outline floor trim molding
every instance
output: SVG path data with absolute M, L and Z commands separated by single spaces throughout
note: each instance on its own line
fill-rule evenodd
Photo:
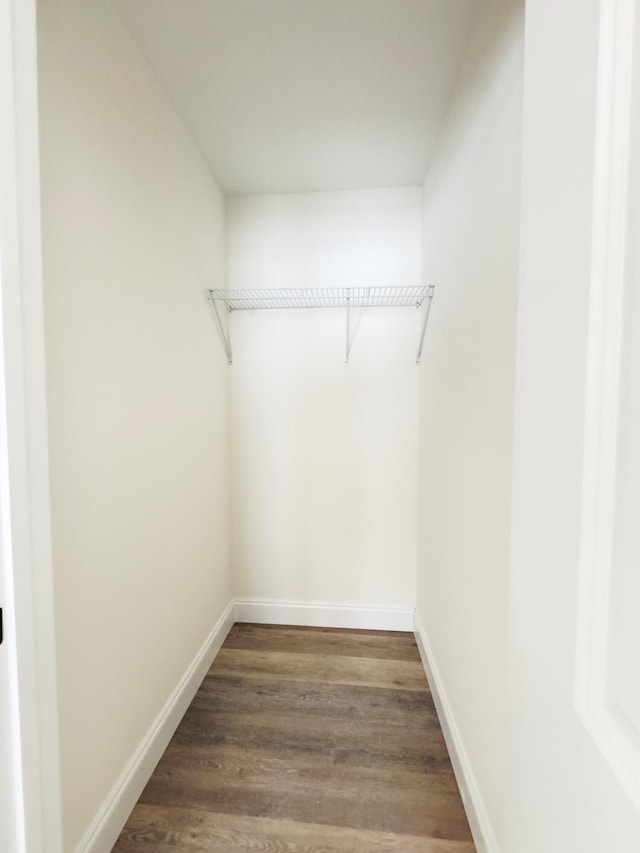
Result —
M 146 734 L 76 849 L 74 853 L 106 853 L 110 852 L 149 778 L 196 693 L 206 673 L 218 652 L 234 622 L 234 604 L 233 600 L 226 608 L 173 692 Z
M 235 621 L 255 623 L 338 628 L 366 629 L 396 631 L 413 631 L 413 608 L 390 608 L 317 602 L 309 603 L 281 600 L 253 599 L 237 599 L 235 605 Z
M 498 845 L 468 756 L 431 647 L 426 630 L 419 614 L 416 609 L 414 623 L 414 632 L 420 655 L 431 690 L 438 717 L 443 733 L 474 840 L 478 853 L 501 853 Z
M 237 599 L 229 603 L 182 678 L 151 726 L 73 853 L 110 853 L 126 821 L 219 650 L 234 622 L 239 622 L 396 631 L 413 631 L 414 608 L 390 608 L 324 603 L 308 603 L 278 600 L 252 599 Z

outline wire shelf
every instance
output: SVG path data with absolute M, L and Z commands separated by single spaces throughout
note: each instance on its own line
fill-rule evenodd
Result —
M 209 290 L 210 298 L 225 305 L 229 311 L 259 309 L 328 308 L 418 307 L 419 309 L 431 289 L 427 286 L 401 287 L 388 286 L 384 287 L 303 288 L 281 288 L 254 290 Z
M 242 290 L 208 289 L 208 296 L 216 326 L 229 364 L 233 363 L 230 334 L 229 314 L 239 310 L 274 309 L 337 308 L 346 309 L 346 354 L 345 363 L 349 363 L 352 342 L 350 316 L 352 308 L 420 307 L 426 302 L 419 341 L 416 363 L 420 363 L 427 322 L 434 290 L 434 285 L 406 287 L 399 286 L 326 288 L 283 288 Z M 219 308 L 225 306 L 227 318 L 224 323 Z

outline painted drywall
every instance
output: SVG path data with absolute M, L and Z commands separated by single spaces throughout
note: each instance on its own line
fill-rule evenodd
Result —
M 227 367 L 217 357 L 215 334 L 204 295 L 205 287 L 224 285 L 224 197 L 109 3 L 44 0 L 38 6 L 45 304 L 61 759 L 65 850 L 74 850 L 155 718 L 186 671 L 229 600 Z
M 353 312 L 353 345 L 350 365 L 345 365 L 346 316 L 342 310 L 235 312 L 230 319 L 234 361 L 231 373 L 233 567 L 236 593 L 238 597 L 366 606 L 414 607 L 416 550 L 418 369 L 415 364 L 421 314 L 414 308 Z M 420 282 L 421 187 L 378 190 L 232 197 L 228 203 L 228 282 L 230 288 L 414 285 Z
M 513 431 L 516 308 L 519 238 L 519 208 L 523 41 L 523 10 L 520 2 L 496 0 L 479 7 L 434 161 L 424 186 L 423 278 L 436 286 L 420 389 L 419 531 L 417 607 L 453 718 L 450 722 L 461 742 L 482 822 L 498 843 L 503 838 L 507 696 L 507 630 L 510 510 Z
M 115 0 L 186 124 L 198 142 L 225 191 L 230 193 L 291 192 L 387 186 L 421 183 L 455 73 L 475 0 L 237 0 L 188 0 Z

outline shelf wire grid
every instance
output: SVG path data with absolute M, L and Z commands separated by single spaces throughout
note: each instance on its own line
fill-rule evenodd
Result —
M 388 286 L 384 287 L 300 288 L 285 288 L 238 290 L 215 289 L 208 291 L 212 300 L 226 305 L 228 311 L 260 309 L 317 308 L 420 307 L 433 288 L 429 286 Z

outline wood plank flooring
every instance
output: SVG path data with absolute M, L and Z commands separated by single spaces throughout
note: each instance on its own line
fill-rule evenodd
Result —
M 402 853 L 471 853 L 475 850 L 416 645 L 412 634 L 235 624 L 114 847 L 114 853 L 197 853 L 201 851 L 258 851 L 262 853 L 368 853 L 375 850 Z

